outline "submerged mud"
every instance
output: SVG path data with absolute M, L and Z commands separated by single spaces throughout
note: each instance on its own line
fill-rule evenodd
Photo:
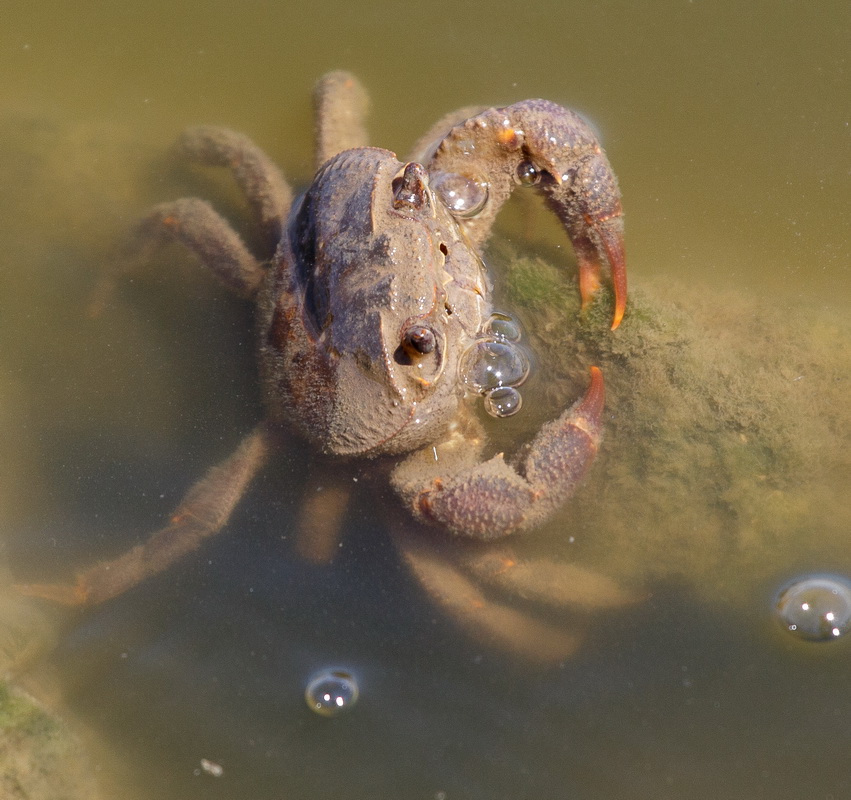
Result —
M 523 411 L 544 419 L 582 393 L 590 364 L 600 366 L 606 379 L 607 403 L 604 446 L 585 486 L 556 525 L 574 537 L 571 554 L 593 562 L 610 574 L 645 583 L 662 580 L 688 583 L 707 599 L 737 601 L 767 578 L 802 564 L 842 565 L 851 523 L 851 510 L 843 497 L 851 472 L 851 405 L 847 400 L 851 368 L 851 332 L 834 309 L 795 298 L 762 298 L 664 280 L 632 281 L 627 315 L 618 331 L 608 331 L 611 298 L 604 292 L 587 314 L 580 314 L 578 292 L 553 264 L 496 247 L 493 258 L 502 265 L 503 304 L 523 320 L 539 360 Z M 559 540 L 551 534 L 547 547 Z

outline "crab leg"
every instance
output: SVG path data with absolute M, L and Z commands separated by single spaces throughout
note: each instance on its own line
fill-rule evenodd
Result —
M 617 328 L 624 314 L 626 303 L 626 274 L 621 200 L 616 178 L 598 140 L 588 124 L 573 112 L 549 101 L 534 99 L 497 109 L 489 109 L 453 127 L 436 146 L 427 164 L 429 174 L 446 173 L 458 174 L 488 188 L 488 201 L 477 215 L 457 219 L 475 244 L 482 245 L 490 232 L 495 216 L 517 185 L 534 185 L 544 196 L 549 206 L 562 222 L 575 249 L 579 267 L 579 283 L 584 308 L 600 285 L 601 266 L 608 263 L 615 296 L 615 307 L 612 329 Z
M 524 659 L 544 664 L 549 664 L 568 658 L 578 650 L 584 638 L 584 632 L 578 624 L 568 628 L 537 619 L 503 602 L 490 598 L 456 568 L 452 554 L 443 552 L 421 536 L 413 536 L 403 532 L 397 527 L 394 533 L 394 542 L 408 566 L 429 595 L 457 622 L 472 635 L 488 644 L 507 650 Z
M 515 464 L 507 463 L 501 453 L 482 463 L 461 465 L 447 474 L 419 484 L 402 479 L 403 471 L 398 468 L 393 477 L 398 492 L 409 501 L 416 516 L 424 521 L 440 525 L 459 535 L 482 540 L 492 540 L 540 525 L 559 508 L 576 488 L 595 457 L 601 438 L 601 418 L 604 402 L 604 386 L 601 370 L 592 366 L 590 386 L 581 400 L 555 420 L 545 425 L 523 452 L 522 458 Z M 470 447 L 471 457 L 475 457 L 475 450 Z
M 298 517 L 296 539 L 296 550 L 301 557 L 314 564 L 329 564 L 338 553 L 346 513 L 351 495 L 351 481 L 344 481 L 336 471 L 323 464 L 313 463 L 310 468 L 305 494 Z
M 590 611 L 618 608 L 638 602 L 641 598 L 641 594 L 624 589 L 608 577 L 572 563 L 560 563 L 547 559 L 520 559 L 510 550 L 501 548 L 497 550 L 488 549 L 483 552 L 474 551 L 464 559 L 464 566 L 475 578 L 489 586 L 501 589 L 513 595 L 554 607 Z
M 270 434 L 262 424 L 244 438 L 236 450 L 223 462 L 209 471 L 206 476 L 193 486 L 171 516 L 167 525 L 154 533 L 146 541 L 114 559 L 99 563 L 81 573 L 74 585 L 32 584 L 15 586 L 21 594 L 42 598 L 69 605 L 92 606 L 117 596 L 170 566 L 186 554 L 198 548 L 202 542 L 222 529 L 253 478 L 266 461 L 270 450 Z
M 230 169 L 236 182 L 259 221 L 265 235 L 267 252 L 263 256 L 271 257 L 283 233 L 283 227 L 292 203 L 292 190 L 274 162 L 252 141 L 245 135 L 218 126 L 195 126 L 184 131 L 176 145 L 178 154 L 202 166 L 224 167 Z
M 218 213 L 207 202 L 197 198 L 185 198 L 155 205 L 137 224 L 130 249 L 137 261 L 146 261 L 154 248 L 170 240 L 179 242 L 195 255 L 219 280 L 223 285 L 238 295 L 249 298 L 257 292 L 263 280 L 265 273 L 263 266 L 248 249 L 242 239 Z
M 366 92 L 356 77 L 346 71 L 334 71 L 323 76 L 317 83 L 314 89 L 315 145 L 315 166 L 317 170 L 329 159 L 346 149 L 367 146 L 368 140 L 364 120 L 369 103 Z
M 248 298 L 255 295 L 265 276 L 265 264 L 273 255 L 283 233 L 283 226 L 292 202 L 292 191 L 278 168 L 248 137 L 225 128 L 210 126 L 197 126 L 184 131 L 175 147 L 176 153 L 198 165 L 229 168 L 237 185 L 258 219 L 264 235 L 264 253 L 258 259 L 226 220 L 207 201 L 191 197 L 163 203 L 153 207 L 137 224 L 121 255 L 118 268 L 105 273 L 94 293 L 89 310 L 91 316 L 98 316 L 111 297 L 119 275 L 131 272 L 149 259 L 154 249 L 171 240 L 179 242 L 195 255 L 228 289 Z

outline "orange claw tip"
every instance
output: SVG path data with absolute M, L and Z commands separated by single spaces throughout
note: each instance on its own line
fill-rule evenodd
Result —
M 625 267 L 622 257 L 620 262 L 610 261 L 612 278 L 615 297 L 615 304 L 614 317 L 611 330 L 617 329 L 624 315 L 626 306 L 627 294 L 627 287 Z
M 615 310 L 613 322 L 611 326 L 612 331 L 616 330 L 619 326 L 625 312 L 626 300 L 625 296 L 616 292 L 615 306 Z
M 591 382 L 587 393 L 595 392 L 595 394 L 599 393 L 600 395 L 604 395 L 604 380 L 602 370 L 596 366 L 591 366 L 589 372 L 590 372 Z
M 598 231 L 610 269 L 615 299 L 615 311 L 611 330 L 615 330 L 619 325 L 625 313 L 627 294 L 627 283 L 625 255 L 622 228 L 622 222 L 620 227 L 602 228 Z

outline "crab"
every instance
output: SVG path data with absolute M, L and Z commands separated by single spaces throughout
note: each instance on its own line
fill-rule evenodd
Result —
M 469 379 L 490 346 L 520 357 L 509 338 L 496 326 L 481 251 L 500 208 L 517 186 L 534 186 L 562 223 L 576 252 L 583 307 L 592 301 L 605 271 L 611 278 L 615 297 L 612 330 L 618 327 L 627 305 L 622 210 L 616 178 L 590 126 L 573 112 L 546 100 L 528 100 L 502 108 L 456 112 L 438 122 L 403 163 L 391 151 L 365 146 L 365 91 L 351 74 L 334 71 L 316 84 L 316 175 L 297 200 L 277 167 L 248 137 L 219 127 L 192 127 L 179 139 L 178 152 L 197 165 L 228 168 L 257 218 L 266 250 L 256 256 L 209 203 L 193 197 L 157 205 L 139 222 L 136 242 L 175 240 L 184 244 L 223 284 L 257 304 L 259 363 L 267 415 L 230 455 L 190 489 L 164 527 L 127 553 L 84 570 L 73 585 L 21 585 L 24 593 L 79 606 L 100 604 L 162 571 L 223 528 L 253 478 L 285 441 L 284 430 L 295 431 L 328 460 L 364 459 L 388 469 L 393 490 L 420 525 L 391 524 L 397 549 L 430 594 L 459 621 L 515 651 L 555 658 L 574 650 L 579 635 L 512 606 L 502 593 L 545 605 L 602 608 L 629 603 L 632 597 L 605 579 L 568 564 L 520 561 L 503 541 L 506 536 L 539 527 L 563 505 L 590 467 L 600 444 L 604 389 L 602 372 L 593 366 L 585 396 L 547 425 L 513 458 L 482 456 L 488 442 L 472 408 L 479 393 L 506 388 L 500 380 L 486 391 Z M 301 514 L 301 552 L 315 561 L 326 560 L 349 494 L 337 480 L 329 491 L 312 497 Z M 424 533 L 426 526 L 445 529 L 449 536 Z

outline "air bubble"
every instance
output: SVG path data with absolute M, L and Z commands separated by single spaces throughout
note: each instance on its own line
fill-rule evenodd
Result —
M 430 176 L 430 185 L 433 191 L 447 207 L 453 216 L 463 218 L 474 216 L 482 211 L 488 197 L 488 185 L 486 181 L 464 176 L 456 173 L 436 172 Z
M 522 350 L 516 345 L 510 342 L 492 339 L 481 339 L 469 348 L 462 358 L 460 368 L 461 377 L 470 389 L 478 393 L 484 393 L 490 390 L 505 386 L 519 386 L 527 378 L 529 371 L 529 362 Z
M 532 161 L 527 159 L 521 161 L 516 168 L 515 177 L 518 184 L 522 186 L 533 186 L 540 182 L 541 178 L 541 172 Z
M 344 669 L 328 669 L 315 674 L 309 681 L 305 690 L 305 699 L 309 708 L 320 716 L 331 717 L 349 710 L 357 701 L 359 694 L 359 688 L 353 675 Z
M 785 588 L 780 594 L 776 603 L 776 611 L 784 627 L 791 633 L 799 638 L 811 641 L 832 641 L 842 636 L 851 629 L 851 585 L 846 579 L 830 576 L 809 576 L 796 581 Z
M 494 312 L 482 328 L 484 332 L 495 338 L 513 342 L 519 341 L 522 336 L 521 328 L 518 322 L 508 315 L 500 312 Z
M 501 418 L 512 416 L 520 410 L 522 403 L 522 398 L 520 392 L 512 386 L 504 386 L 486 392 L 484 396 L 484 406 L 487 413 L 494 417 Z

